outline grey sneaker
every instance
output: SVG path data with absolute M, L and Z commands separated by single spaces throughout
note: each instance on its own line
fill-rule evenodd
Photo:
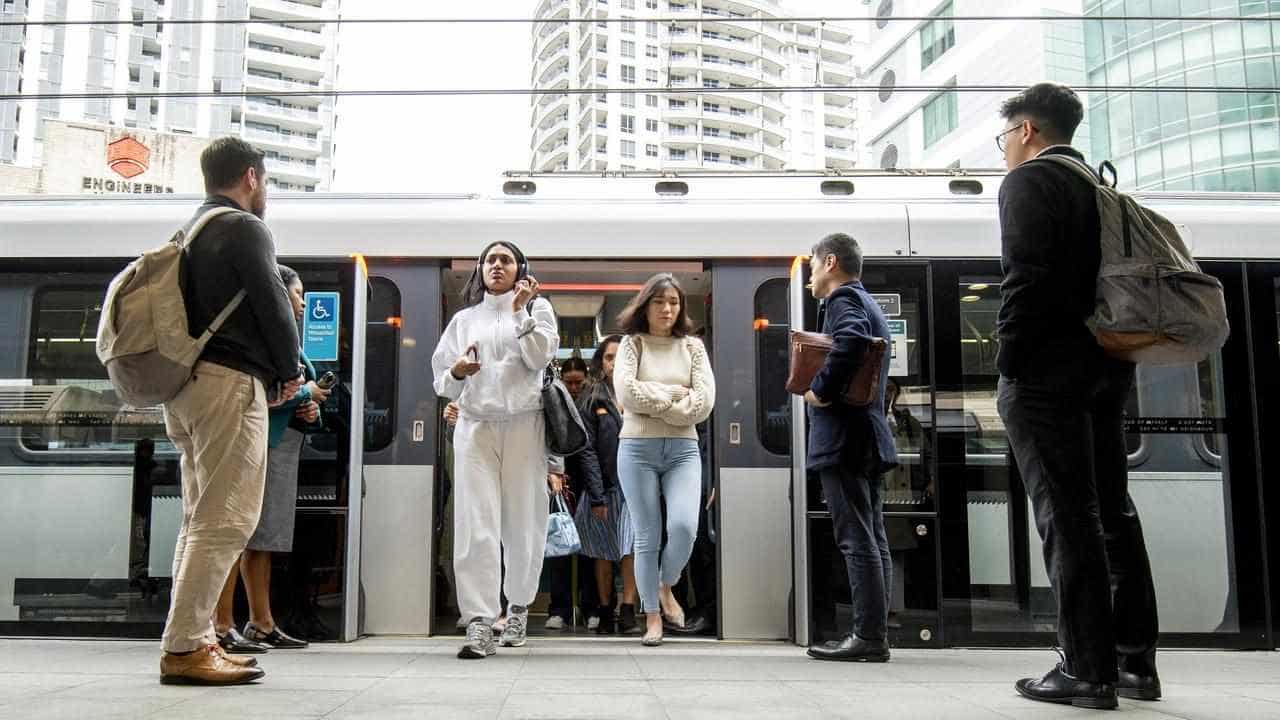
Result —
M 496 654 L 496 647 L 490 626 L 482 620 L 473 620 L 467 625 L 466 640 L 456 656 L 461 659 L 483 659 L 488 656 Z
M 526 644 L 527 637 L 526 628 L 527 630 L 528 611 L 527 607 L 512 605 L 508 614 L 506 626 L 501 635 L 500 644 L 504 647 L 520 647 Z

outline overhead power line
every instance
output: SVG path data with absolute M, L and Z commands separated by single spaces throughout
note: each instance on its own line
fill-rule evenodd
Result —
M 543 89 L 501 88 L 338 90 L 254 91 L 222 92 L 203 91 L 105 92 L 70 92 L 64 93 L 0 94 L 0 101 L 33 101 L 63 99 L 86 100 L 142 99 L 223 98 L 232 99 L 267 98 L 459 96 L 529 96 L 615 94 L 626 93 L 667 95 L 701 95 L 705 94 L 740 95 L 771 93 L 835 92 L 842 93 L 880 92 L 880 85 L 789 85 L 738 88 L 724 87 L 645 87 L 641 86 Z M 1072 87 L 1079 92 L 1120 93 L 1206 93 L 1229 94 L 1254 93 L 1280 93 L 1280 86 L 1260 87 L 1198 85 L 1192 86 L 1159 86 L 1121 85 L 1099 86 L 1082 85 Z M 1025 89 L 1027 84 L 989 84 L 943 85 L 918 84 L 893 86 L 894 92 L 909 92 L 1016 93 Z
M 1172 22 L 1274 21 L 1280 19 L 1273 15 L 1189 16 L 1143 15 L 1086 16 L 1072 15 L 957 15 L 949 16 L 927 15 L 897 16 L 801 16 L 745 18 L 716 15 L 678 15 L 672 16 L 531 18 L 526 17 L 472 18 L 425 18 L 405 17 L 355 18 L 340 17 L 303 19 L 199 18 L 104 19 L 98 20 L 40 19 L 0 20 L 0 27 L 80 26 L 212 25 L 278 24 L 301 25 L 422 24 L 519 24 L 655 22 L 670 24 L 698 22 L 734 23 L 860 23 L 923 22 L 937 20 L 960 22 L 991 21 L 1087 22 L 1132 21 Z

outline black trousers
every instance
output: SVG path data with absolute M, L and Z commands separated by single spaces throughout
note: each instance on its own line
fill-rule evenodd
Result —
M 1110 360 L 1076 363 L 1057 371 L 998 381 L 998 406 L 1020 474 L 1033 508 L 1037 529 L 1042 540 L 1045 565 L 1058 606 L 1058 635 L 1066 660 L 1065 672 L 1085 681 L 1111 683 L 1117 679 L 1117 666 L 1142 674 L 1153 673 L 1158 624 L 1154 587 L 1140 520 L 1127 490 L 1127 453 L 1124 440 L 1123 408 L 1134 381 L 1134 365 Z
M 889 596 L 892 586 L 892 565 L 883 514 L 883 480 L 879 477 L 869 477 L 862 469 L 867 463 L 857 462 L 828 467 L 819 472 L 825 499 L 832 516 L 835 540 L 844 558 L 850 583 L 853 606 L 853 633 L 864 640 L 877 641 L 886 640 Z

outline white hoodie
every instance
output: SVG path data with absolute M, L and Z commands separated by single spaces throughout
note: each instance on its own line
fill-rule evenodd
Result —
M 544 370 L 557 352 L 559 341 L 557 321 L 550 302 L 538 297 L 532 305 L 532 315 L 524 308 L 512 313 L 514 290 L 501 295 L 485 294 L 481 303 L 464 309 L 455 314 L 441 337 L 432 359 L 435 391 L 438 395 L 458 401 L 461 415 L 475 420 L 500 421 L 541 409 L 541 387 Z M 476 344 L 480 371 L 460 381 L 451 374 L 451 367 L 472 343 Z

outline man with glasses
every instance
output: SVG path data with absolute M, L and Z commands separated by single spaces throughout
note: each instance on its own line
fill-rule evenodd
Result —
M 1070 87 L 1042 82 L 1007 100 L 1000 109 L 1007 126 L 995 139 L 1010 171 L 1000 188 L 999 205 L 1002 239 L 1002 300 L 997 321 L 999 382 L 997 403 L 1022 480 L 1033 505 L 1037 529 L 1043 541 L 1045 565 L 1058 606 L 1058 634 L 1064 660 L 1043 677 L 1018 680 L 1016 690 L 1029 699 L 1094 708 L 1116 708 L 1117 695 L 1151 701 L 1161 697 L 1154 659 L 1158 632 L 1154 588 L 1139 518 L 1127 491 L 1127 460 L 1122 421 L 1124 404 L 1134 382 L 1134 365 L 1106 356 L 1085 322 L 1093 314 L 1100 258 L 1100 223 L 1094 187 L 1067 167 L 1039 158 L 1060 154 L 1084 165 L 1084 157 L 1069 144 L 1083 116 L 1082 104 Z

